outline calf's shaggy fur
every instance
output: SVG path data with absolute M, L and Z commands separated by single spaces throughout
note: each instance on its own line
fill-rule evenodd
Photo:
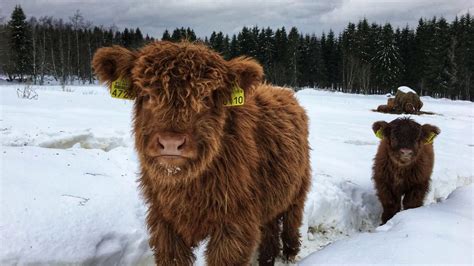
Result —
M 399 118 L 388 123 L 384 121 L 375 122 L 372 127 L 374 132 L 380 137 L 382 137 L 377 153 L 374 160 L 373 171 L 373 177 L 378 197 L 383 207 L 382 224 L 384 224 L 398 212 L 402 209 L 401 197 L 403 196 L 403 209 L 415 208 L 421 206 L 428 190 L 434 163 L 434 156 L 432 138 L 440 133 L 440 130 L 435 126 L 427 124 L 421 125 L 408 118 Z
M 154 252 L 157 265 L 191 265 L 195 259 L 191 250 L 202 240 L 209 239 L 205 254 L 208 265 L 248 265 L 254 252 L 258 249 L 260 265 L 272 265 L 276 257 L 282 253 L 284 259 L 293 260 L 300 248 L 299 230 L 302 220 L 304 203 L 310 183 L 310 174 L 308 132 L 308 118 L 290 90 L 263 84 L 263 69 L 255 60 L 242 57 L 227 61 L 203 45 L 187 43 L 154 42 L 137 51 L 131 51 L 117 46 L 99 49 L 94 56 L 93 65 L 96 74 L 102 82 L 110 83 L 120 77 L 129 79 L 132 83 L 131 90 L 136 94 L 134 116 L 134 133 L 141 169 L 140 186 L 149 208 L 147 219 L 150 236 L 149 243 Z M 233 89 L 236 85 L 245 91 L 245 104 L 241 106 L 224 106 L 225 102 L 231 98 Z

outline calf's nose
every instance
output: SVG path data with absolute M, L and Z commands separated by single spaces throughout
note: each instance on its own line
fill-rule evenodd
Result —
M 158 136 L 158 141 L 160 153 L 162 155 L 181 155 L 183 150 L 186 143 L 186 137 L 182 135 L 162 135 Z
M 413 155 L 413 151 L 410 149 L 400 149 L 401 155 L 404 156 L 411 156 Z

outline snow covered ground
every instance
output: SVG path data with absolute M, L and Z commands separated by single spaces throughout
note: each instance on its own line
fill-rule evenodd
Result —
M 91 86 L 53 86 L 35 87 L 38 94 L 38 100 L 18 99 L 16 91 L 21 85 L 2 85 L 0 89 L 1 104 L 0 213 L 0 265 L 28 264 L 137 265 L 153 264 L 144 221 L 146 210 L 137 191 L 137 161 L 130 132 L 132 102 L 112 99 L 104 88 Z M 370 110 L 385 102 L 385 96 L 368 96 L 309 90 L 298 91 L 297 97 L 306 108 L 311 119 L 310 140 L 312 151 L 313 185 L 306 204 L 304 223 L 302 227 L 303 243 L 300 259 L 305 258 L 304 263 L 468 263 L 472 264 L 473 236 L 472 199 L 474 168 L 474 114 L 473 103 L 423 97 L 424 111 L 431 111 L 440 115 L 412 116 L 418 122 L 435 124 L 443 131 L 435 141 L 436 162 L 432 178 L 431 190 L 425 201 L 426 207 L 402 212 L 394 217 L 386 226 L 378 227 L 381 208 L 375 195 L 371 179 L 371 168 L 378 142 L 371 129 L 372 122 L 379 120 L 391 121 L 396 115 L 376 113 Z M 198 265 L 204 264 L 201 247 L 198 251 Z M 456 188 L 463 186 L 448 199 L 444 201 Z
M 305 258 L 300 264 L 305 265 L 338 264 L 407 264 L 463 264 L 472 265 L 473 259 L 473 225 L 472 220 L 474 184 L 455 191 L 443 202 L 405 211 L 398 214 L 383 226 L 376 229 L 374 233 L 363 233 L 347 239 L 336 242 L 317 252 Z

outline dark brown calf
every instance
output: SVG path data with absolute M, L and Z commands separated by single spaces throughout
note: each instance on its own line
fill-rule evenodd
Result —
M 379 105 L 376 110 L 378 112 L 386 113 L 390 113 L 394 112 L 395 104 L 395 98 L 388 98 L 387 100 L 387 104 L 385 105 Z
M 157 265 L 191 265 L 195 259 L 191 250 L 202 240 L 209 239 L 206 255 L 208 265 L 249 265 L 252 254 L 258 249 L 260 265 L 272 265 L 282 249 L 284 259 L 293 260 L 300 249 L 299 228 L 301 224 L 305 199 L 310 183 L 308 132 L 308 119 L 303 108 L 297 102 L 292 91 L 263 84 L 263 69 L 255 60 L 240 57 L 227 61 L 204 45 L 186 43 L 154 42 L 137 51 L 131 51 L 117 46 L 99 49 L 94 56 L 93 65 L 96 73 L 102 82 L 110 83 L 121 77 L 132 81 L 131 91 L 136 94 L 134 118 L 135 143 L 141 166 L 140 185 L 149 208 L 147 219 L 150 235 L 150 245 L 154 252 Z M 229 106 L 229 101 L 243 105 Z
M 392 112 L 394 110 L 387 105 L 379 105 L 376 110 L 377 112 L 388 113 Z
M 429 188 L 430 178 L 434 164 L 433 139 L 441 132 L 436 126 L 425 124 L 422 126 L 411 119 L 407 118 L 399 118 L 388 123 L 384 121 L 378 121 L 373 124 L 373 131 L 381 140 L 377 153 L 374 160 L 373 171 L 373 178 L 379 199 L 383 207 L 382 224 L 384 224 L 398 212 L 402 209 L 402 205 L 401 199 L 403 195 L 403 208 L 407 209 L 421 206 Z

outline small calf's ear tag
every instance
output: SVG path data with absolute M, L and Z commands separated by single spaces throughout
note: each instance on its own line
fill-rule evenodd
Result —
M 238 86 L 236 85 L 234 85 L 231 96 L 231 99 L 224 103 L 224 106 L 239 106 L 244 105 L 245 101 L 245 99 L 244 90 Z
M 118 78 L 118 79 L 114 81 L 111 83 L 110 92 L 111 96 L 115 98 L 122 99 L 126 99 L 131 100 L 135 99 L 135 95 L 136 96 L 133 92 L 131 88 L 131 84 L 130 80 L 122 78 Z
M 434 140 L 437 136 L 437 134 L 433 132 L 430 132 L 429 136 L 427 138 L 426 136 L 425 143 L 426 144 L 432 144 Z
M 384 138 L 383 134 L 383 130 L 381 127 L 380 130 L 379 128 L 375 134 L 378 138 L 382 140 Z

